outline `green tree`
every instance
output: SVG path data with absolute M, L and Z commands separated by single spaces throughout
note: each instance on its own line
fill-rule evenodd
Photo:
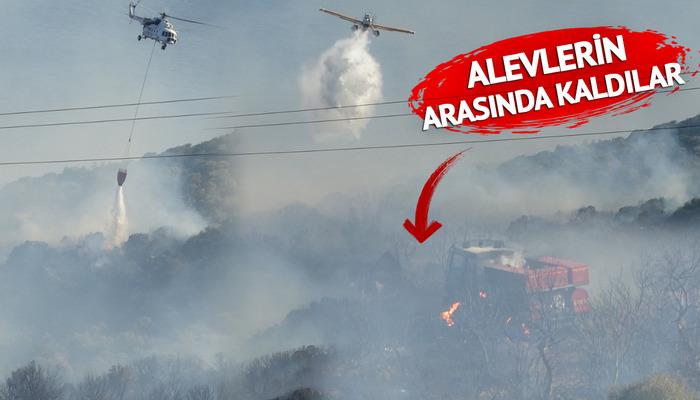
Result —
M 687 389 L 685 385 L 671 375 L 663 374 L 659 374 L 651 377 L 644 381 L 613 390 L 609 396 L 609 400 L 694 400 L 695 396 Z

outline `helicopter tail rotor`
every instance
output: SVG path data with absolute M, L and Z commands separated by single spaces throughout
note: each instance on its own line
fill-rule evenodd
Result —
M 129 10 L 128 15 L 130 18 L 130 25 L 133 20 L 135 16 L 135 12 L 136 8 L 141 2 L 143 0 L 138 0 L 136 1 L 130 1 L 129 4 Z

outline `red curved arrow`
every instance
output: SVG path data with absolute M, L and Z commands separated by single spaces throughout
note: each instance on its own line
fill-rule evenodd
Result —
M 406 219 L 403 225 L 408 232 L 415 237 L 419 243 L 423 243 L 438 230 L 441 228 L 442 224 L 434 220 L 428 225 L 428 217 L 431 200 L 435 190 L 443 177 L 454 163 L 467 151 L 472 148 L 469 148 L 458 153 L 445 160 L 431 175 L 425 184 L 419 197 L 415 214 L 415 224 L 408 219 Z

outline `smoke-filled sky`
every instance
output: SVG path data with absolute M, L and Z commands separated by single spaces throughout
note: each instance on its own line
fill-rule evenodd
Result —
M 350 3 L 337 0 L 244 2 L 164 0 L 143 0 L 143 5 L 155 10 L 165 9 L 173 15 L 207 21 L 227 28 L 219 29 L 176 23 L 181 38 L 177 45 L 164 52 L 157 49 L 144 94 L 145 101 L 189 97 L 233 94 L 241 97 L 217 103 L 143 107 L 141 115 L 207 111 L 249 112 L 296 108 L 308 104 L 299 88 L 304 69 L 319 63 L 319 57 L 340 39 L 351 37 L 349 24 L 318 12 L 320 6 L 359 16 L 368 10 L 376 14 L 379 22 L 416 30 L 416 36 L 387 33 L 372 41 L 368 49 L 381 68 L 383 100 L 406 99 L 412 86 L 434 66 L 456 55 L 503 38 L 537 31 L 574 26 L 625 25 L 633 29 L 654 29 L 677 36 L 683 44 L 700 49 L 700 29 L 695 21 L 700 9 L 698 1 L 611 1 L 563 2 L 506 0 L 496 4 L 490 1 L 359 1 Z M 136 100 L 152 42 L 136 42 L 140 27 L 126 18 L 127 1 L 40 1 L 4 3 L 0 22 L 5 32 L 0 48 L 2 63 L 0 111 L 129 102 Z M 335 192 L 365 191 L 410 177 L 422 177 L 457 148 L 441 148 L 247 158 L 236 163 L 244 210 L 276 207 L 292 199 L 313 202 Z M 5 146 L 0 146 L 2 161 L 111 156 L 123 155 L 129 123 L 1 131 Z M 361 135 L 332 135 L 333 140 L 317 142 L 327 125 L 239 130 L 237 134 L 241 151 L 314 147 L 324 145 L 364 145 L 442 140 L 455 137 L 452 133 L 421 133 L 418 117 L 371 121 Z M 275 117 L 226 120 L 197 118 L 137 123 L 133 152 L 137 154 L 161 150 L 186 142 L 197 142 L 227 132 L 208 128 L 262 122 L 286 121 L 318 117 L 313 115 L 284 115 Z M 696 114 L 695 91 L 655 99 L 654 106 L 631 115 L 595 121 L 579 130 L 639 128 Z M 482 161 L 494 161 L 555 146 L 563 141 L 539 141 L 528 143 L 480 145 L 463 161 L 461 169 Z M 132 109 L 21 117 L 3 117 L 3 124 L 132 116 Z M 0 182 L 6 183 L 22 176 L 61 170 L 62 166 L 3 167 Z M 406 112 L 406 106 L 400 105 L 377 108 L 376 113 Z M 543 134 L 556 134 L 563 129 L 549 129 Z

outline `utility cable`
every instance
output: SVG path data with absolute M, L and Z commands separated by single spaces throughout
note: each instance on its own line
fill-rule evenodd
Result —
M 322 106 L 309 108 L 282 110 L 256 112 L 237 114 L 230 112 L 213 113 L 203 115 L 222 115 L 214 118 L 232 118 L 294 113 L 308 112 L 360 107 L 388 105 L 405 103 L 408 101 L 401 99 L 370 103 L 332 106 Z M 88 106 L 82 106 L 58 108 L 0 112 L 0 116 L 25 115 L 30 114 L 53 113 L 74 111 L 117 108 L 130 107 L 139 105 L 139 103 L 119 103 L 112 104 Z M 178 99 L 145 102 L 141 102 L 140 105 L 153 105 L 192 102 L 198 102 L 225 99 L 242 97 L 239 95 L 226 95 L 222 96 L 214 96 Z M 422 99 L 423 100 L 432 100 L 458 98 L 462 96 L 450 96 L 438 98 Z M 684 88 L 680 87 L 679 91 L 692 90 L 696 90 L 700 88 Z M 659 93 L 671 92 L 675 89 L 669 90 L 659 90 Z M 683 73 L 680 75 L 685 75 L 694 76 L 694 73 Z
M 700 128 L 699 124 L 680 126 L 660 126 L 649 128 L 577 133 L 543 136 L 524 136 L 484 139 L 475 139 L 456 141 L 448 141 L 428 143 L 410 143 L 390 145 L 359 146 L 303 149 L 218 153 L 201 153 L 167 154 L 121 157 L 104 157 L 48 160 L 0 162 L 0 166 L 55 164 L 61 164 L 91 162 L 101 162 L 182 158 L 207 157 L 229 157 L 285 155 L 332 152 L 361 151 L 389 149 L 434 147 L 479 144 L 485 144 L 501 142 L 543 140 L 578 137 L 601 136 L 625 133 L 649 131 Z
M 180 103 L 195 102 L 201 102 L 215 100 L 234 98 L 241 97 L 236 95 L 227 95 L 225 96 L 215 96 L 191 98 L 187 98 L 155 101 L 136 103 L 130 103 L 112 104 L 89 106 L 80 106 L 63 108 L 43 109 L 28 110 L 24 111 L 2 112 L 1 111 L 0 116 L 22 115 L 33 114 L 51 113 L 102 109 L 131 107 L 139 105 L 143 106 L 148 105 L 156 105 Z
M 20 129 L 46 127 L 69 126 L 123 122 L 169 119 L 210 116 L 230 114 L 230 112 L 203 112 L 199 113 L 189 113 L 165 115 L 148 116 L 135 118 L 120 118 L 96 120 L 73 121 L 50 123 L 42 123 L 19 125 L 10 125 L 0 126 L 0 130 Z M 292 125 L 311 124 L 362 119 L 380 119 L 392 117 L 407 116 L 416 115 L 411 113 L 406 113 L 402 114 L 391 114 L 363 117 L 330 119 L 303 121 L 292 121 L 276 123 L 266 123 L 214 128 L 212 129 L 222 129 L 251 128 Z M 257 113 L 241 114 L 232 116 L 231 118 L 251 116 L 269 115 L 273 113 L 281 114 L 299 112 L 314 111 L 319 109 L 303 109 Z M 397 101 L 377 103 L 360 104 L 344 106 L 324 107 L 325 110 L 367 106 L 367 105 L 394 104 L 399 103 Z M 699 87 L 686 88 L 674 89 L 679 92 L 700 90 L 700 86 Z M 672 92 L 672 90 L 658 92 L 661 93 Z M 402 100 L 401 103 L 407 102 Z

